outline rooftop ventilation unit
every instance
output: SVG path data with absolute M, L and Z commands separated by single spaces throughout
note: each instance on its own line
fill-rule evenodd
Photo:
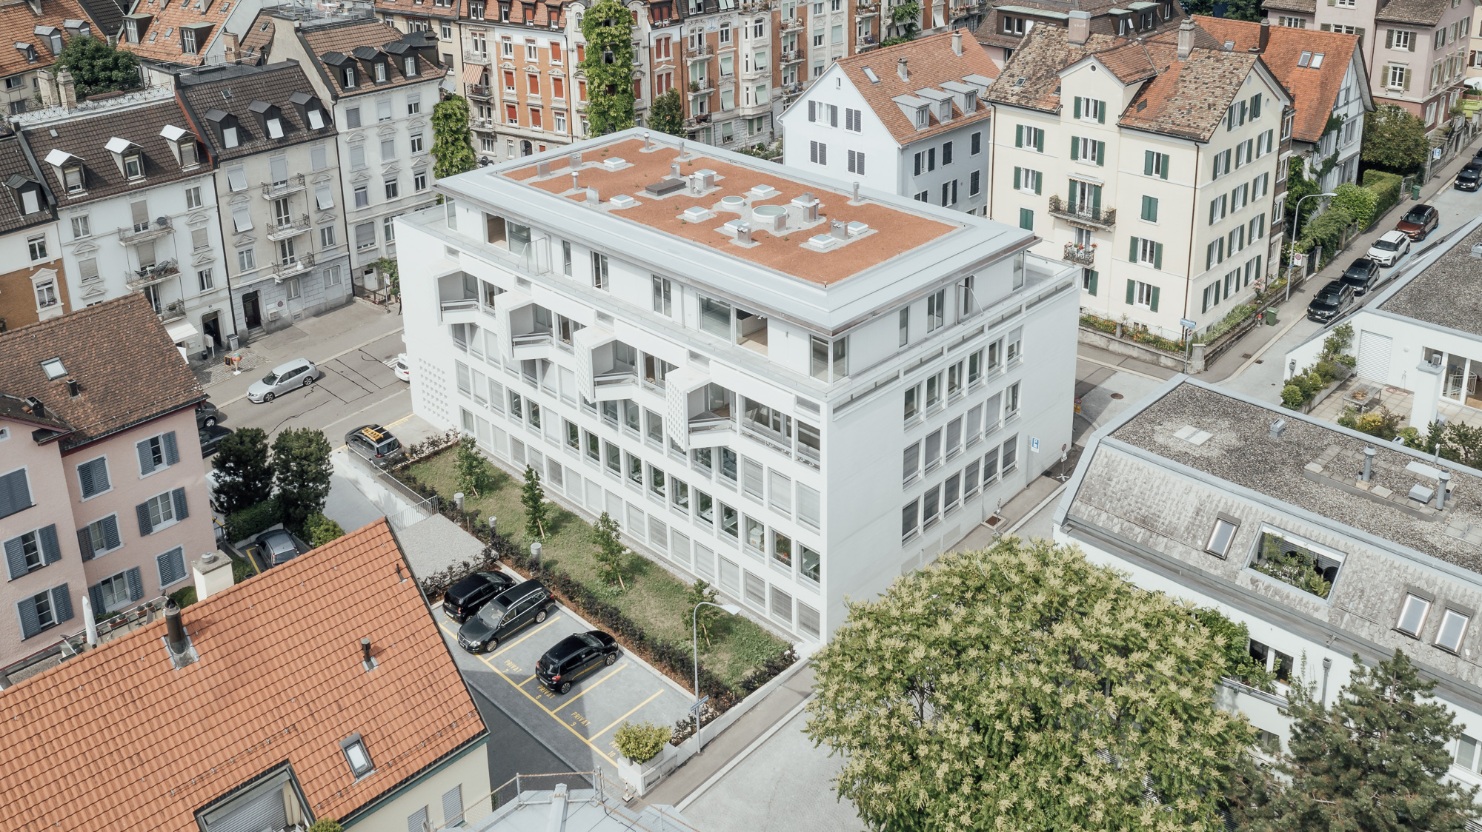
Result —
M 1477 259 L 1482 259 L 1482 242 L 1472 244 L 1470 251 L 1470 257 Z
M 627 166 L 626 161 L 618 156 L 605 159 L 602 163 L 603 167 L 609 171 L 614 171 L 619 170 Z
M 680 163 L 676 161 L 671 163 L 670 170 L 670 176 L 675 179 L 683 179 L 683 176 Z
M 645 186 L 645 192 L 652 196 L 664 196 L 684 189 L 684 181 L 681 179 L 669 179 L 665 179 Z
M 595 206 L 600 205 L 601 201 L 599 191 L 595 188 L 585 188 L 585 202 L 589 205 Z
M 819 218 L 819 200 L 810 192 L 806 192 L 791 201 L 791 205 L 800 209 L 803 213 L 803 222 L 810 223 L 817 222 Z
M 871 229 L 866 223 L 858 221 L 852 221 L 847 223 L 847 230 L 849 237 L 853 238 L 862 235 Z
M 717 174 L 714 170 L 706 168 L 696 171 L 694 175 L 698 178 L 702 188 L 707 190 L 715 187 Z
M 785 231 L 787 227 L 787 208 L 779 205 L 762 205 L 754 207 L 753 212 L 754 222 L 759 226 L 777 233 Z
M 1278 439 L 1283 435 L 1287 422 L 1283 419 L 1276 419 L 1269 427 L 1269 436 L 1274 439 Z
M 700 206 L 693 206 L 688 208 L 681 214 L 681 218 L 687 222 L 696 223 L 704 221 L 708 219 L 712 216 L 712 212 Z
M 573 169 L 581 168 L 582 162 L 582 154 L 579 152 L 574 152 L 569 155 L 569 167 Z
M 547 176 L 550 172 L 550 165 L 549 161 L 542 161 L 537 163 L 537 176 Z
M 740 213 L 745 209 L 747 202 L 745 197 L 734 195 L 726 195 L 720 201 L 720 206 L 722 210 Z
M 753 244 L 751 227 L 749 223 L 741 222 L 734 225 L 735 237 L 735 242 L 745 245 Z
M 616 194 L 609 200 L 608 205 L 613 209 L 618 210 L 635 207 L 640 203 L 633 196 L 626 194 Z
M 766 184 L 761 184 L 752 187 L 749 192 L 749 196 L 754 200 L 767 199 L 777 196 L 780 192 L 775 188 Z
M 830 235 L 837 240 L 847 240 L 849 236 L 846 224 L 841 220 L 835 220 L 830 222 Z

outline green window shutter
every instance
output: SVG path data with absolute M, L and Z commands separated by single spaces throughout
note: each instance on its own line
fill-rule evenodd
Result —
M 1130 262 L 1137 262 L 1138 257 L 1139 239 L 1133 236 L 1130 241 L 1129 252 L 1129 256 L 1128 258 Z
M 1403 83 L 1402 87 L 1406 91 L 1410 90 L 1411 78 L 1412 73 L 1410 69 L 1406 68 L 1402 70 Z
M 1161 269 L 1162 265 L 1163 245 L 1160 243 L 1154 243 L 1154 262 L 1153 264 L 1155 269 Z M 1154 312 L 1156 308 L 1157 289 L 1154 289 Z
M 1394 34 L 1394 29 L 1386 29 L 1386 37 L 1385 48 L 1388 49 L 1393 48 Z
M 1071 153 L 1071 157 L 1072 161 L 1079 161 L 1079 140 L 1075 137 L 1071 137 L 1070 141 Z
M 1082 97 L 1075 97 L 1073 107 L 1075 119 L 1080 119 L 1082 116 Z
M 1169 177 L 1169 157 L 1165 154 L 1159 154 L 1161 157 L 1161 171 L 1160 175 L 1162 179 L 1167 180 Z
M 1151 290 L 1151 294 L 1149 307 L 1152 312 L 1158 312 L 1159 303 L 1160 289 L 1154 285 Z
M 1263 96 L 1258 93 L 1251 99 L 1251 120 L 1260 119 Z
M 1105 141 L 1098 141 L 1094 143 L 1096 152 L 1095 161 L 1097 165 L 1105 165 Z
M 1102 187 L 1098 185 L 1092 187 L 1092 207 L 1093 213 L 1099 214 L 1101 208 L 1102 194 Z
M 1217 221 L 1217 215 L 1218 199 L 1211 200 L 1209 216 L 1209 224 L 1212 225 Z
M 1106 119 L 1106 103 L 1103 101 L 1098 111 L 1098 123 L 1104 124 Z
M 1410 39 L 1408 47 L 1408 51 L 1413 53 L 1415 50 L 1415 43 L 1418 38 L 1412 35 Z
M 1202 294 L 1201 305 L 1201 314 L 1208 312 L 1210 293 L 1207 288 Z
M 1034 191 L 1036 195 L 1042 195 L 1043 177 L 1036 172 L 1034 179 Z
M 1023 147 L 1024 145 L 1023 139 L 1024 127 L 1023 125 L 1016 125 L 1015 147 Z
M 1331 32 L 1331 25 L 1325 23 L 1320 25 L 1320 30 L 1323 32 Z
M 1013 187 L 1015 191 L 1020 190 L 1023 169 L 1018 167 L 1014 167 Z
M 1125 301 L 1127 305 L 1131 305 L 1135 302 L 1136 281 L 1129 279 L 1126 282 L 1126 297 Z
M 1154 153 L 1151 151 L 1145 151 L 1144 168 L 1144 175 L 1149 176 L 1153 175 L 1154 161 Z
M 1035 135 L 1035 150 L 1042 153 L 1044 149 L 1044 130 L 1039 130 Z
M 1153 222 L 1157 222 L 1158 206 L 1158 202 L 1157 198 L 1148 196 L 1142 196 L 1142 219 L 1148 221 Z
M 1033 231 L 1034 211 L 1027 208 L 1020 208 L 1020 227 L 1024 230 Z
M 1090 295 L 1096 296 L 1098 287 L 1099 272 L 1095 270 L 1089 270 L 1089 278 L 1087 286 L 1087 290 Z

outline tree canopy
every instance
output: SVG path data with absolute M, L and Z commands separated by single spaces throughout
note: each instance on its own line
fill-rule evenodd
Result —
M 212 460 L 212 466 L 220 478 L 214 490 L 215 502 L 222 513 L 231 515 L 267 500 L 272 494 L 272 469 L 269 458 L 266 433 L 258 428 L 241 428 L 224 438 Z
M 70 38 L 56 60 L 59 66 L 68 70 L 74 79 L 78 100 L 105 93 L 139 88 L 142 84 L 137 57 L 132 52 L 116 49 L 103 40 L 87 36 Z
M 1361 161 L 1367 166 L 1401 174 L 1416 173 L 1426 162 L 1430 147 L 1423 120 L 1396 105 L 1382 104 L 1365 117 Z
M 272 464 L 276 489 L 284 524 L 296 532 L 303 533 L 308 519 L 313 514 L 322 513 L 330 488 L 333 471 L 330 446 L 322 431 L 310 428 L 288 428 L 278 434 L 273 443 Z
M 1076 549 L 1006 537 L 987 551 L 948 554 L 926 570 L 901 578 L 878 600 L 850 604 L 848 620 L 815 657 L 816 681 L 807 734 L 845 756 L 836 787 L 870 827 L 898 832 L 951 829 L 1050 830 L 1223 830 L 1219 806 L 1229 777 L 1254 739 L 1244 719 L 1216 708 L 1212 693 L 1228 666 L 1227 635 L 1206 628 L 1188 606 L 1132 586 L 1117 572 L 1090 564 Z
M 469 122 L 469 110 L 467 100 L 461 96 L 452 95 L 435 105 L 432 116 L 434 134 L 432 152 L 434 159 L 434 177 L 440 179 L 472 170 L 478 165 Z
M 1183 10 L 1190 15 L 1204 15 L 1246 21 L 1258 22 L 1262 17 L 1260 0 L 1183 0 Z
M 1448 747 L 1461 734 L 1448 707 L 1429 698 L 1435 682 L 1423 679 L 1404 653 L 1397 650 L 1393 657 L 1368 668 L 1355 655 L 1353 676 L 1330 707 L 1315 700 L 1309 690 L 1299 685 L 1290 693 L 1288 713 L 1294 718 L 1288 751 L 1275 767 L 1279 777 L 1263 771 L 1248 777 L 1248 791 L 1232 803 L 1238 827 L 1256 832 L 1326 832 L 1330 830 L 1464 832 L 1477 789 L 1445 779 L 1453 758 Z
M 635 101 L 633 93 L 634 58 L 632 44 L 633 14 L 617 0 L 599 0 L 582 16 L 581 29 L 588 46 L 581 67 L 587 76 L 589 135 L 599 136 L 629 128 L 635 125 Z
M 648 122 L 649 126 L 658 131 L 675 136 L 683 136 L 685 132 L 681 97 L 677 89 L 672 88 L 655 98 L 651 107 Z

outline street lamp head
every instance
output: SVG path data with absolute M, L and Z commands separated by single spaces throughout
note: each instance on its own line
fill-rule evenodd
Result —
M 1326 192 L 1319 194 L 1317 196 L 1325 198 L 1332 198 L 1337 196 L 1337 194 L 1332 192 Z
M 731 615 L 739 615 L 741 612 L 741 608 L 734 604 L 726 603 L 719 605 L 722 610 Z

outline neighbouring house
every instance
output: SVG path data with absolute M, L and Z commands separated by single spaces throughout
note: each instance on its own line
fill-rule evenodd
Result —
M 218 64 L 228 59 L 228 51 L 238 49 L 241 35 L 246 33 L 263 5 L 260 0 L 134 0 L 130 12 L 124 16 L 122 33 L 117 46 L 136 55 L 143 67 L 146 84 L 173 84 L 172 76 L 186 68 Z
M 0 589 L 0 606 L 10 612 L 0 616 L 0 669 L 55 650 L 62 635 L 82 630 L 81 601 L 86 598 L 99 618 L 185 586 L 187 560 L 216 549 L 194 411 L 205 396 L 144 295 L 133 293 L 0 335 L 0 536 L 5 554 L 6 582 Z
M 438 181 L 445 205 L 398 218 L 406 341 L 420 381 L 412 390 L 414 412 L 441 428 L 460 428 L 498 461 L 541 471 L 547 492 L 590 518 L 605 511 L 621 522 L 625 543 L 686 575 L 705 580 L 797 639 L 818 643 L 845 620 L 845 599 L 869 597 L 952 546 L 1058 460 L 1071 438 L 1077 297 L 1072 268 L 1026 252 L 1034 237 L 1014 227 L 732 152 L 635 129 Z
M 1267 21 L 1256 23 L 1196 15 L 1193 20 L 1225 48 L 1235 51 L 1257 53 L 1291 96 L 1294 116 L 1291 132 L 1294 151 L 1303 158 L 1304 176 L 1315 181 L 1319 192 L 1330 192 L 1343 183 L 1357 183 L 1360 150 L 1364 133 L 1364 119 L 1374 106 L 1360 40 L 1357 35 L 1273 26 Z
M 1138 38 L 1159 32 L 1166 28 L 1176 28 L 1186 16 L 1181 3 L 1164 0 L 1160 3 L 1148 2 L 1129 3 L 1121 6 L 1114 2 L 1089 3 L 1078 0 L 1018 0 L 1012 4 L 992 5 L 974 35 L 998 67 L 1002 67 L 1019 47 L 1026 33 L 1037 27 L 1050 26 L 1066 28 L 1074 12 L 1087 14 L 1089 32 L 1094 34 Z
M 112 0 L 94 0 L 85 6 L 76 0 L 27 0 L 0 5 L 0 29 L 14 46 L 0 50 L 0 99 L 4 103 L 8 117 L 20 114 L 45 103 L 40 73 L 51 70 L 66 44 L 79 37 L 96 37 L 105 40 L 111 32 L 94 17 L 95 8 L 107 20 L 111 17 L 106 11 Z M 122 15 L 115 7 L 113 15 Z
M 0 261 L 6 264 L 4 273 L 0 273 L 0 332 L 57 317 L 72 308 L 72 297 L 69 292 L 51 197 L 17 136 L 13 134 L 0 137 L 0 182 L 4 183 L 5 197 L 0 197 Z
M 161 832 L 302 831 L 317 819 L 332 818 L 352 830 L 441 830 L 476 821 L 491 812 L 486 726 L 384 518 L 238 585 L 226 585 L 181 611 L 168 607 L 163 621 L 154 622 L 0 692 L 0 717 L 8 727 L 0 738 L 0 764 L 9 788 L 0 810 L 0 826 L 9 829 L 149 829 Z M 204 560 L 191 566 L 197 574 L 218 564 Z
M 840 180 L 855 180 L 871 188 L 979 215 L 987 216 L 991 109 L 983 99 L 999 71 L 984 51 L 955 30 L 838 60 L 780 117 L 785 131 L 783 162 L 789 166 L 823 173 Z
M 220 232 L 228 251 L 226 265 L 236 332 L 248 337 L 283 328 L 304 317 L 319 314 L 350 302 L 349 260 L 335 125 L 330 106 L 315 89 L 299 63 L 287 61 L 261 66 L 215 65 L 184 71 L 178 76 L 177 105 L 205 143 L 214 166 L 214 185 L 220 200 Z
M 1319 702 L 1330 705 L 1349 681 L 1355 657 L 1372 666 L 1402 649 L 1436 687 L 1434 694 L 1454 714 L 1462 736 L 1450 742 L 1451 777 L 1469 786 L 1482 784 L 1478 737 L 1482 739 L 1482 669 L 1472 657 L 1481 646 L 1469 622 L 1482 607 L 1482 472 L 1179 376 L 1096 432 L 1083 454 L 1055 514 L 1055 539 L 1078 546 L 1092 562 L 1117 568 L 1135 585 L 1218 611 L 1249 630 L 1248 654 L 1276 677 L 1270 690 L 1253 687 L 1254 679 L 1225 679 L 1215 694 L 1222 705 L 1248 716 L 1269 754 L 1287 743 L 1291 722 L 1283 709 L 1292 690 L 1301 685 Z
M 1186 17 L 1176 29 L 1138 39 L 1091 33 L 1087 12 L 1072 12 L 1068 27 L 1034 27 L 985 96 L 994 107 L 990 216 L 1038 234 L 1037 252 L 1080 267 L 1080 306 L 1090 314 L 1139 326 L 1168 339 L 1181 340 L 1188 320 L 1196 333 L 1207 329 L 1254 295 L 1277 265 L 1280 241 L 1274 224 L 1281 220 L 1286 174 L 1281 160 L 1290 96 L 1257 53 L 1229 50 Z
M 212 165 L 196 129 L 181 112 L 169 87 L 150 87 L 137 91 L 88 101 L 77 107 L 60 106 L 26 113 L 15 118 L 24 145 L 55 201 L 60 246 L 72 309 L 79 308 L 130 293 L 142 293 L 170 332 L 171 340 L 193 357 L 206 348 L 222 348 L 237 329 L 232 315 Z

